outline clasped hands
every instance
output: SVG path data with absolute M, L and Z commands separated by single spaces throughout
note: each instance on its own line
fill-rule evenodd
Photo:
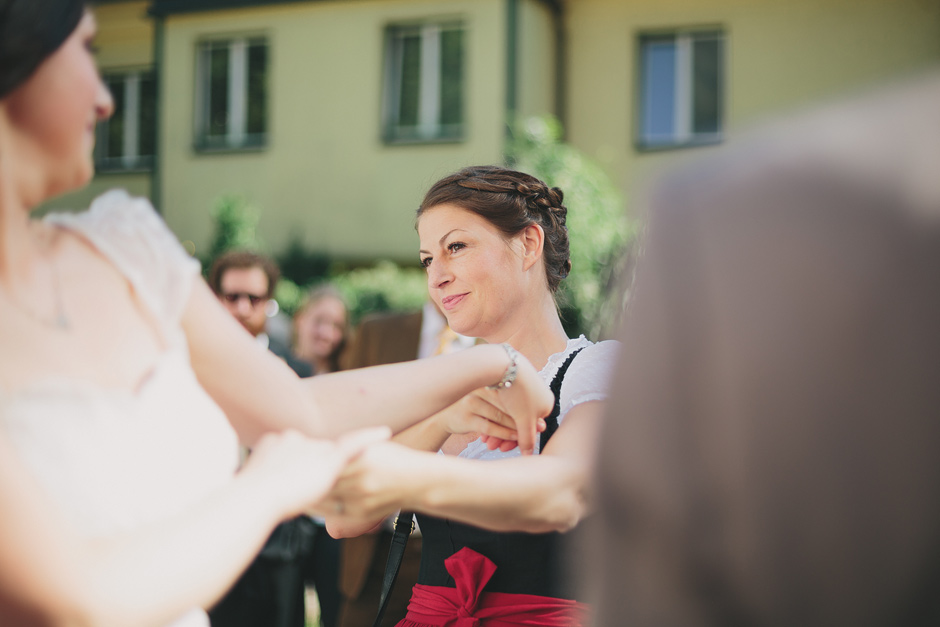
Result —
M 357 535 L 368 530 L 400 509 L 418 508 L 420 499 L 428 496 L 421 493 L 418 478 L 434 476 L 437 461 L 436 444 L 433 452 L 413 449 L 394 442 L 383 441 L 371 444 L 344 468 L 331 491 L 318 508 L 326 517 L 331 533 L 338 535 Z M 512 387 L 499 389 L 481 388 L 468 394 L 455 403 L 427 419 L 445 438 L 452 434 L 480 434 L 488 449 L 508 451 L 519 445 L 524 453 L 531 453 L 538 433 L 545 430 L 544 418 L 551 411 L 554 401 L 552 393 L 529 362 L 523 358 L 519 362 L 516 382 Z
M 401 488 L 426 467 L 428 452 L 415 450 L 387 441 L 391 433 L 385 426 L 353 431 L 334 441 L 309 438 L 292 431 L 268 434 L 255 445 L 242 473 L 247 480 L 254 478 L 276 488 L 265 492 L 286 519 L 306 512 L 328 516 L 345 515 L 374 522 L 408 504 L 408 496 Z M 544 418 L 550 411 L 554 400 L 550 391 L 529 362 L 521 358 L 516 381 L 511 388 L 475 390 L 452 405 L 427 419 L 444 434 L 480 433 L 490 449 L 509 450 L 519 444 L 523 452 L 531 453 L 537 433 L 545 428 Z

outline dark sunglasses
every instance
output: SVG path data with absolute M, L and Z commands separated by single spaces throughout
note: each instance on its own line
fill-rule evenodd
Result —
M 266 296 L 261 296 L 244 292 L 232 292 L 228 293 L 223 293 L 222 297 L 227 303 L 234 304 L 243 299 L 248 299 L 251 307 L 256 307 L 261 303 L 267 299 Z

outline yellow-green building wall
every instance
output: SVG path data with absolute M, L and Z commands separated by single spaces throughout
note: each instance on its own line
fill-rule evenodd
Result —
M 742 0 L 577 0 L 565 3 L 568 44 L 566 54 L 568 140 L 602 163 L 628 195 L 644 186 L 649 176 L 658 168 L 694 150 L 638 151 L 634 145 L 638 34 L 650 31 L 703 27 L 721 27 L 726 38 L 725 142 L 738 130 L 771 116 L 940 64 L 940 3 L 930 0 Z
M 102 173 L 85 189 L 47 203 L 46 208 L 82 208 L 103 190 L 121 186 L 138 195 L 154 196 L 172 229 L 202 254 L 211 235 L 210 209 L 222 195 L 237 194 L 260 211 L 260 236 L 275 253 L 297 238 L 308 248 L 344 259 L 414 259 L 413 212 L 424 191 L 436 179 L 465 164 L 500 162 L 505 138 L 509 19 L 515 10 L 515 109 L 520 116 L 556 112 L 558 55 L 563 66 L 562 106 L 568 141 L 600 162 L 630 199 L 656 168 L 683 156 L 711 149 L 640 151 L 634 145 L 638 34 L 654 31 L 703 27 L 720 27 L 726 36 L 724 144 L 740 130 L 764 118 L 940 63 L 940 2 L 932 0 L 570 0 L 560 3 L 564 46 L 558 50 L 552 2 L 542 0 L 327 0 L 172 15 L 163 22 L 157 191 L 151 188 L 151 172 Z M 393 145 L 382 141 L 381 118 L 385 28 L 392 23 L 459 17 L 465 24 L 465 138 L 460 142 Z M 201 153 L 194 150 L 195 66 L 197 44 L 207 37 L 262 33 L 269 41 L 268 143 L 257 152 Z M 153 67 L 155 20 L 146 15 L 149 1 L 98 3 L 100 63 L 103 71 Z
M 165 20 L 165 77 L 162 99 L 161 206 L 167 221 L 180 237 L 194 242 L 198 253 L 208 243 L 211 227 L 209 209 L 221 195 L 237 194 L 260 212 L 259 235 L 272 250 L 281 250 L 297 238 L 309 249 L 344 258 L 386 257 L 410 261 L 416 259 L 417 242 L 412 225 L 414 211 L 431 182 L 467 163 L 500 161 L 503 146 L 505 17 L 502 0 L 464 0 L 445 2 L 418 0 L 395 2 L 361 0 L 353 2 L 319 2 L 176 16 Z M 384 31 L 388 24 L 439 18 L 460 18 L 465 25 L 465 141 L 406 145 L 386 145 L 380 136 Z M 198 153 L 193 148 L 195 57 L 197 44 L 206 37 L 248 35 L 267 36 L 269 47 L 268 145 L 258 152 Z
M 516 112 L 521 117 L 555 112 L 556 62 L 556 51 L 555 28 L 551 11 L 545 3 L 537 0 L 523 0 L 518 3 L 519 14 L 517 27 L 518 37 L 517 41 Z

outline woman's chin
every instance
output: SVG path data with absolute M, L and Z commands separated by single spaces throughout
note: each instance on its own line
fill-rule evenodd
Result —
M 335 349 L 335 347 L 331 345 L 318 345 L 313 348 L 313 352 L 318 359 L 328 359 Z
M 78 190 L 89 184 L 93 178 L 95 173 L 95 168 L 93 159 L 90 154 L 80 162 L 75 165 L 71 180 L 64 182 L 66 189 L 61 193 L 65 193 Z
M 76 170 L 71 177 L 61 177 L 48 183 L 46 191 L 40 202 L 44 202 L 63 195 L 80 190 L 89 184 L 92 179 L 94 174 L 94 169 L 90 162 L 87 166 Z
M 453 331 L 460 335 L 468 337 L 480 337 L 474 334 L 479 330 L 473 325 L 469 325 L 458 320 L 452 321 L 454 322 L 448 321 L 448 325 L 451 329 Z
M 64 187 L 66 188 L 59 193 L 63 194 L 73 192 L 84 188 L 92 181 L 94 174 L 94 168 L 90 164 L 85 170 L 76 173 L 75 177 Z

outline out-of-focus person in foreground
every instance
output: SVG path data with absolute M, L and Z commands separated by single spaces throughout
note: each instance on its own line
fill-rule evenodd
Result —
M 934 76 L 797 116 L 735 141 L 726 151 L 668 174 L 652 195 L 648 234 L 622 336 L 623 349 L 601 438 L 595 472 L 600 516 L 585 563 L 599 600 L 597 626 L 871 626 L 940 624 L 940 314 L 940 77 Z

